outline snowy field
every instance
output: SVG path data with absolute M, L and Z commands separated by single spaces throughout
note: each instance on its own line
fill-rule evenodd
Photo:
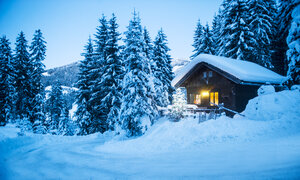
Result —
M 97 134 L 86 136 L 75 136 L 71 137 L 48 135 L 39 135 L 28 133 L 24 136 L 18 136 L 19 129 L 10 124 L 0 128 L 0 179 L 154 179 L 264 179 L 300 179 L 300 94 L 298 90 L 267 94 L 259 96 L 250 101 L 244 113 L 246 117 L 237 116 L 232 119 L 227 117 L 221 117 L 216 120 L 210 120 L 199 124 L 197 119 L 184 119 L 179 122 L 171 122 L 166 119 L 160 119 L 144 136 L 133 139 L 127 139 L 122 136 L 113 136 L 113 133 Z

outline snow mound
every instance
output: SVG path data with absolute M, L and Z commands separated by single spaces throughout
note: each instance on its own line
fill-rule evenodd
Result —
M 257 92 L 260 97 L 260 95 L 271 94 L 275 92 L 275 88 L 271 85 L 265 85 L 261 86 L 258 90 L 258 92 Z
M 267 93 L 250 100 L 247 105 L 245 111 L 241 114 L 243 114 L 249 119 L 256 120 L 260 120 L 264 121 L 280 119 L 292 119 L 294 118 L 299 119 L 300 117 L 299 105 L 300 103 L 300 94 L 298 90 L 286 90 L 281 92 L 273 93 Z M 271 92 L 268 89 L 267 92 Z
M 198 119 L 188 118 L 182 119 L 181 121 L 174 123 L 165 118 L 161 119 L 148 130 L 145 135 L 134 139 L 115 138 L 114 140 L 107 142 L 103 145 L 96 147 L 97 151 L 114 153 L 127 154 L 134 153 L 144 155 L 148 153 L 159 153 L 176 151 L 186 149 L 197 149 L 217 143 L 229 142 L 236 143 L 252 141 L 267 138 L 281 137 L 300 132 L 300 113 L 298 107 L 300 103 L 300 95 L 299 91 L 286 91 L 262 95 L 255 98 L 250 101 L 244 113 L 246 117 L 237 116 L 233 119 L 225 116 L 222 116 L 215 120 L 209 120 L 198 124 Z

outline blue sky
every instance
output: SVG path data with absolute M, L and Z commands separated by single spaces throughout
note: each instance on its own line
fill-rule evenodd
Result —
M 131 17 L 134 9 L 139 13 L 142 21 L 142 25 L 147 27 L 153 40 L 161 27 L 166 34 L 168 39 L 172 58 L 183 58 L 187 59 L 192 53 L 193 48 L 192 46 L 195 27 L 199 17 L 203 25 L 207 22 L 210 24 L 214 16 L 223 0 L 152 0 L 148 1 L 144 0 L 46 0 L 0 0 L 0 35 L 7 35 L 14 49 L 15 40 L 20 31 L 24 31 L 28 41 L 31 42 L 33 34 L 36 29 L 41 29 L 47 42 L 47 56 L 44 62 L 47 68 L 55 67 L 71 63 L 82 59 L 81 54 L 89 36 L 93 36 L 99 23 L 98 20 L 103 13 L 110 19 L 112 13 L 116 13 L 120 34 L 125 31 Z

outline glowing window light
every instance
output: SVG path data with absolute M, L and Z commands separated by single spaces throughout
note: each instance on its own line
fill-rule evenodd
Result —
M 207 91 L 202 91 L 201 94 L 203 96 L 209 96 L 209 92 Z

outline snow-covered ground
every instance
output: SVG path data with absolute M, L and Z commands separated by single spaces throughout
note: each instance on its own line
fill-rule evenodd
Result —
M 154 179 L 246 179 L 300 179 L 300 94 L 299 90 L 295 90 L 262 95 L 251 100 L 244 113 L 246 117 L 235 116 L 235 118 L 221 117 L 216 120 L 210 120 L 199 124 L 197 119 L 186 118 L 178 122 L 171 122 L 166 119 L 161 119 L 144 135 L 138 138 L 128 139 L 121 136 L 115 136 L 110 132 L 103 134 L 95 134 L 87 136 L 75 136 L 71 137 L 48 135 L 37 135 L 29 133 L 24 136 L 17 136 L 18 129 L 11 125 L 0 128 L 0 179 Z

